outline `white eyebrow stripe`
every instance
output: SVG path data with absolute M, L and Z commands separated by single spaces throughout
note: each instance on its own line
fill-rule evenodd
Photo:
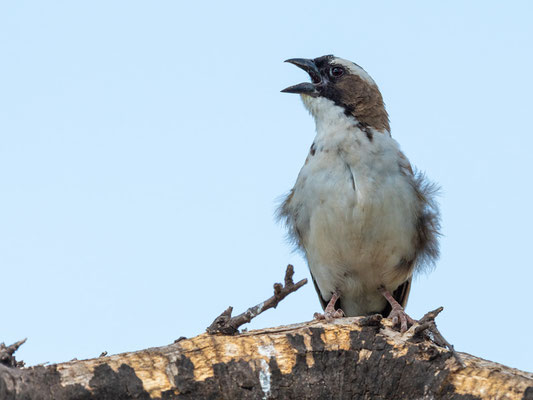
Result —
M 343 66 L 349 70 L 352 74 L 355 74 L 359 76 L 364 80 L 369 83 L 375 85 L 375 82 L 370 76 L 363 68 L 352 62 L 344 59 L 335 57 L 330 63 L 335 63 Z

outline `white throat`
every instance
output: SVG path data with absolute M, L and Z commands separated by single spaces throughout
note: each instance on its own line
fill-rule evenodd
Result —
M 320 137 L 321 133 L 342 130 L 352 127 L 358 122 L 354 117 L 346 115 L 343 108 L 337 105 L 332 101 L 323 97 L 314 97 L 307 95 L 302 95 L 301 97 L 305 107 L 311 114 L 315 120 L 317 135 Z

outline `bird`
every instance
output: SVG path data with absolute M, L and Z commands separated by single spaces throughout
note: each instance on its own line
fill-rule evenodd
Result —
M 305 107 L 315 120 L 316 133 L 305 162 L 298 175 L 294 186 L 279 205 L 277 215 L 287 228 L 289 237 L 303 254 L 307 262 L 324 313 L 316 313 L 314 318 L 331 320 L 336 318 L 380 314 L 391 319 L 394 325 L 404 332 L 416 322 L 405 311 L 413 275 L 432 268 L 439 256 L 440 216 L 436 198 L 440 187 L 427 179 L 425 174 L 413 168 L 396 140 L 392 138 L 388 114 L 379 88 L 369 74 L 358 64 L 332 55 L 326 55 L 312 59 L 297 58 L 285 60 L 309 73 L 310 81 L 288 87 L 280 92 L 299 94 Z

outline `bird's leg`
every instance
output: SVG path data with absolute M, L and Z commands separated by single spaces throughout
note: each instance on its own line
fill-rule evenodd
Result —
M 388 317 L 392 321 L 395 326 L 400 322 L 400 330 L 402 333 L 406 332 L 408 328 L 416 322 L 406 313 L 403 307 L 402 307 L 385 287 L 381 286 L 378 289 L 380 293 L 384 296 L 391 306 L 392 309 Z
M 330 321 L 337 318 L 341 318 L 345 316 L 344 312 L 340 309 L 335 310 L 335 304 L 340 297 L 340 295 L 336 290 L 332 295 L 332 296 L 325 309 L 323 314 L 321 313 L 315 313 L 314 316 L 315 319 L 322 320 Z

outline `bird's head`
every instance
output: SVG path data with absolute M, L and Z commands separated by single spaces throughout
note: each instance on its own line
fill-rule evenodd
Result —
M 390 132 L 388 116 L 381 94 L 375 82 L 362 67 L 352 62 L 330 55 L 311 59 L 304 59 L 298 58 L 286 60 L 307 72 L 311 78 L 311 82 L 306 82 L 285 88 L 282 92 L 300 94 L 305 105 L 317 120 L 322 117 L 322 114 L 331 113 L 333 109 L 339 108 L 347 117 L 352 117 L 360 123 L 382 132 Z

